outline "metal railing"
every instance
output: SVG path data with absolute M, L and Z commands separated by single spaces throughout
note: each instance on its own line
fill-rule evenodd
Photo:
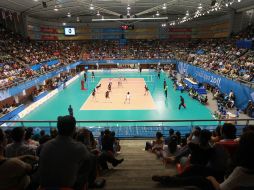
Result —
M 76 126 L 79 127 L 85 127 L 92 131 L 95 136 L 99 136 L 101 130 L 109 129 L 116 132 L 118 137 L 126 137 L 130 138 L 141 137 L 153 137 L 157 131 L 161 131 L 163 134 L 167 135 L 170 128 L 172 128 L 176 131 L 180 131 L 183 135 L 191 132 L 194 127 L 198 126 L 210 130 L 214 130 L 218 125 L 222 125 L 224 123 L 232 123 L 237 126 L 238 134 L 241 134 L 243 127 L 251 125 L 254 125 L 254 119 L 222 119 L 214 120 L 210 119 L 190 120 L 103 120 L 99 121 L 93 120 L 78 120 Z M 37 132 L 43 129 L 47 132 L 49 132 L 51 128 L 56 128 L 57 120 L 29 120 L 31 121 L 23 120 L 19 120 L 13 121 L 7 120 L 9 121 L 2 121 L 4 129 L 10 129 L 14 127 L 33 127 Z

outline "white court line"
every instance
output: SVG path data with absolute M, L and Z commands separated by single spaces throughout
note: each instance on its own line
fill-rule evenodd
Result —
M 126 96 L 126 94 L 121 93 L 117 93 L 109 92 L 114 94 L 111 95 L 121 95 Z M 131 93 L 131 96 L 133 94 L 138 95 L 142 94 L 142 96 L 147 96 L 149 95 L 144 95 L 144 93 L 137 93 L 133 92 L 135 93 Z M 99 95 L 104 94 L 106 93 L 98 93 Z M 90 97 L 89 95 L 88 99 Z M 128 91 L 127 89 L 126 91 Z
M 118 84 L 119 78 L 114 78 L 110 78 L 103 76 L 106 78 L 102 78 L 98 80 L 91 81 L 91 83 L 95 83 L 98 85 L 101 83 L 108 82 L 112 79 L 111 82 L 113 83 L 112 87 L 112 91 L 110 93 L 110 101 L 112 102 L 106 101 L 105 94 L 105 93 L 108 89 L 107 88 L 107 83 L 106 85 L 102 85 L 96 92 L 95 98 L 96 96 L 96 101 L 94 101 L 92 95 L 92 90 L 87 98 L 82 105 L 79 110 L 81 110 L 82 111 L 86 109 L 82 109 L 87 102 L 90 101 L 96 103 L 100 103 L 104 104 L 113 103 L 115 97 L 119 96 L 123 97 L 123 103 L 126 97 L 126 94 L 128 91 L 131 92 L 131 99 L 136 98 L 140 98 L 148 96 L 152 96 L 150 92 L 149 91 L 147 95 L 144 95 L 145 93 L 144 85 L 147 83 L 152 82 L 154 81 L 145 81 L 145 79 L 141 77 L 139 78 L 131 78 L 131 80 L 129 82 L 127 77 L 127 81 L 121 80 L 123 85 L 118 87 Z M 141 84 L 143 85 L 140 85 L 140 89 L 143 89 L 143 92 L 136 93 L 134 90 L 132 91 L 129 90 L 124 87 L 131 85 L 133 86 Z M 126 91 L 126 93 L 115 93 L 113 92 L 121 89 L 125 89 Z M 96 89 L 96 85 L 94 88 Z M 131 81 L 135 80 L 134 81 L 134 82 Z M 147 75 L 150 76 L 152 75 Z
M 129 77 L 129 78 L 133 77 L 137 77 L 141 78 L 146 77 L 155 77 L 155 75 L 139 75 L 141 76 L 135 75 L 123 75 L 125 74 L 121 75 L 119 73 L 119 76 L 112 76 L 112 78 L 125 78 Z M 99 77 L 104 78 L 102 77 L 107 78 L 108 78 L 108 76 L 102 75 L 93 75 L 96 77 L 94 78 Z M 90 77 L 92 77 L 91 75 Z
M 124 81 L 126 82 L 122 82 L 122 85 L 133 84 L 137 84 L 141 83 L 143 84 L 145 83 L 141 81 L 139 82 L 130 82 L 126 81 L 128 82 Z M 118 83 L 115 81 L 111 81 L 112 83 L 117 85 Z M 99 82 L 97 81 L 93 82 L 90 83 L 98 83 L 99 85 Z M 155 82 L 153 81 L 144 81 L 147 82 Z M 105 82 L 107 82 L 106 80 Z M 109 80 L 108 82 L 110 82 Z

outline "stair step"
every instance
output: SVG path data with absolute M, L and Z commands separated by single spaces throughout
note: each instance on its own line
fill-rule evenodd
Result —
M 162 160 L 155 158 L 157 157 L 153 154 L 144 150 L 145 142 L 148 140 L 121 140 L 121 154 L 116 157 L 119 158 L 124 158 L 124 162 L 118 166 L 110 170 L 105 174 L 102 177 L 106 179 L 106 184 L 104 189 L 109 190 L 118 190 L 116 189 L 123 190 L 154 190 L 164 188 L 162 189 L 170 189 L 166 188 L 161 187 L 158 183 L 152 181 L 152 175 L 172 175 L 176 174 L 175 167 L 166 168 L 163 164 Z M 169 188 L 172 190 L 181 190 L 184 188 Z

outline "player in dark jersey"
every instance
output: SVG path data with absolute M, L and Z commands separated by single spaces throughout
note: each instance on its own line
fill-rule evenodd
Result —
M 185 108 L 186 108 L 186 106 L 184 102 L 184 98 L 181 96 L 180 95 L 180 99 L 179 110 L 180 110 L 182 106 Z
M 145 87 L 145 94 L 143 95 L 148 95 L 149 90 L 147 86 L 145 85 L 144 89 Z

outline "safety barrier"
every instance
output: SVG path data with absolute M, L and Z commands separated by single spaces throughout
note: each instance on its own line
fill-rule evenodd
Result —
M 219 125 L 221 125 L 225 122 L 230 122 L 236 124 L 237 128 L 237 133 L 239 136 L 242 132 L 242 129 L 246 126 L 254 124 L 254 119 L 222 119 L 218 120 L 120 120 L 96 121 L 92 120 L 88 121 L 77 121 L 76 125 L 78 128 L 83 127 L 87 128 L 92 131 L 94 136 L 99 136 L 101 131 L 108 129 L 116 132 L 118 138 L 149 138 L 154 137 L 156 132 L 159 131 L 165 136 L 169 135 L 168 134 L 168 130 L 172 127 L 175 131 L 179 131 L 183 135 L 191 132 L 193 128 L 198 126 L 204 129 L 213 130 Z M 49 120 L 45 121 L 39 120 L 28 121 L 22 120 L 10 121 L 2 121 L 6 124 L 1 126 L 5 129 L 10 129 L 14 127 L 33 127 L 35 132 L 39 134 L 40 130 L 45 130 L 48 134 L 51 128 L 55 128 L 57 121 L 53 120 Z M 205 125 L 204 122 L 210 123 Z

